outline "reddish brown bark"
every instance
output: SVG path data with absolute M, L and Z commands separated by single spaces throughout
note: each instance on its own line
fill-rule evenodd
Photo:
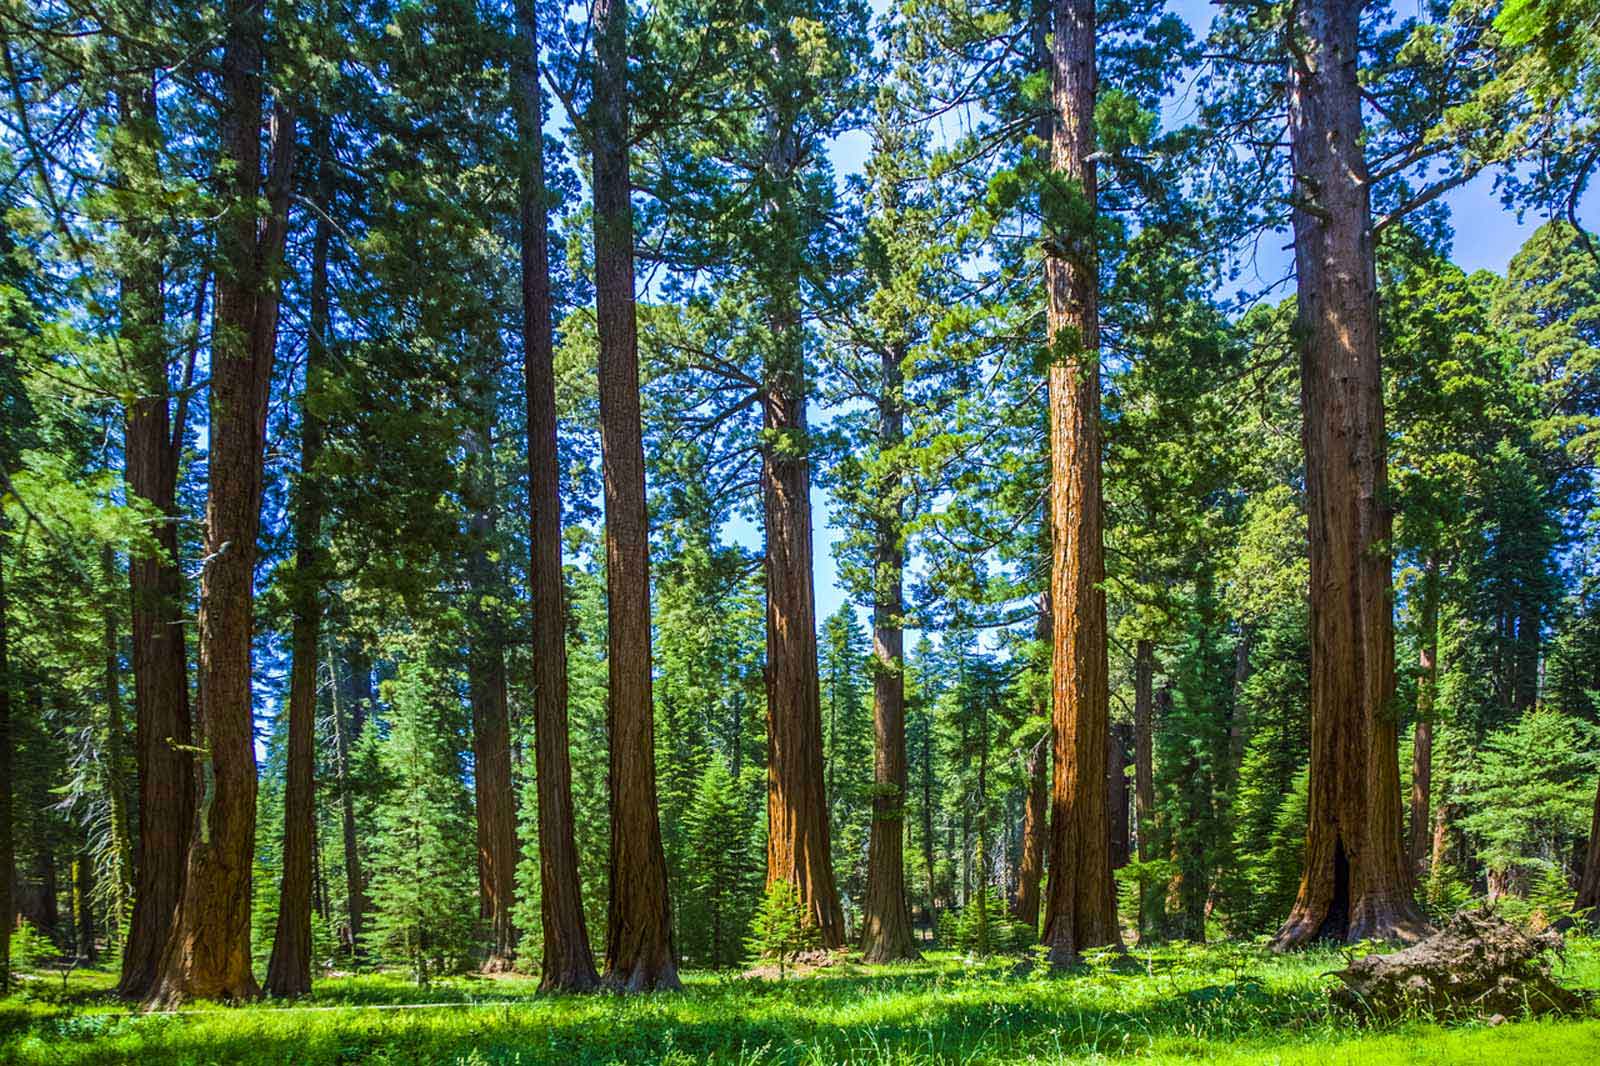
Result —
M 1013 918 L 1034 930 L 1038 929 L 1041 884 L 1048 837 L 1049 776 L 1047 738 L 1041 738 L 1030 752 L 1026 764 L 1028 788 L 1025 796 L 1021 848 L 1017 887 L 1012 900 Z
M 188 837 L 193 818 L 194 790 L 191 755 L 183 749 L 191 743 L 191 721 L 183 617 L 183 579 L 179 564 L 176 489 L 183 426 L 174 426 L 169 404 L 168 355 L 163 337 L 162 268 L 149 227 L 132 211 L 120 294 L 121 344 L 136 377 L 138 395 L 127 404 L 125 420 L 125 474 L 129 493 L 146 501 L 166 520 L 152 528 L 158 552 L 134 555 L 129 559 L 139 832 L 132 911 L 117 993 L 140 999 L 151 989 L 183 886 Z M 153 84 L 141 80 L 119 93 L 120 132 L 114 143 L 118 171 L 144 173 L 155 165 L 154 141 L 159 135 Z M 204 283 L 196 304 L 204 310 Z
M 252 736 L 251 659 L 254 575 L 260 519 L 267 396 L 278 322 L 278 273 L 286 231 L 294 121 L 283 103 L 276 105 L 271 124 L 271 169 L 265 184 L 270 214 L 260 217 L 263 29 L 261 8 L 246 0 L 229 3 L 222 66 L 221 151 L 229 194 L 218 235 L 219 251 L 228 268 L 219 272 L 211 367 L 206 556 L 202 566 L 199 631 L 201 701 L 197 736 L 200 795 L 188 850 L 185 887 L 147 1004 L 156 1008 L 195 998 L 242 1001 L 259 993 L 250 958 L 251 868 L 254 846 L 257 782 Z
M 1438 560 L 1431 556 L 1425 562 L 1422 580 L 1419 640 L 1420 644 L 1416 720 L 1413 743 L 1408 856 L 1412 868 L 1418 877 L 1423 876 L 1430 854 L 1432 828 L 1430 814 L 1434 719 L 1437 682 L 1438 597 Z
M 1109 701 L 1102 515 L 1097 257 L 1092 227 L 1050 235 L 1051 250 L 1046 260 L 1047 322 L 1052 354 L 1049 377 L 1053 565 L 1051 574 L 1054 749 L 1049 880 L 1044 939 L 1052 966 L 1075 965 L 1084 949 L 1121 945 L 1108 852 L 1105 769 Z M 1093 207 L 1096 194 L 1093 117 L 1095 102 L 1095 0 L 1055 0 L 1051 60 L 1055 121 L 1052 140 L 1052 169 Z
M 314 148 L 317 158 L 317 205 L 313 245 L 305 381 L 301 404 L 301 458 L 294 517 L 296 560 L 292 581 L 291 668 L 288 713 L 283 849 L 278 916 L 265 982 L 266 993 L 278 997 L 303 996 L 311 991 L 312 940 L 311 924 L 315 829 L 315 734 L 322 607 L 322 531 L 324 496 L 317 467 L 325 431 L 315 400 L 326 363 L 332 325 L 328 270 L 331 227 L 327 219 L 332 197 L 332 151 L 329 121 L 324 115 L 318 119 Z
M 598 981 L 582 905 L 580 874 L 575 840 L 568 725 L 568 676 L 564 626 L 565 602 L 561 555 L 561 520 L 553 336 L 553 313 L 549 264 L 536 6 L 532 0 L 515 0 L 518 46 L 513 56 L 514 108 L 522 162 L 520 211 L 523 326 L 529 474 L 532 623 L 536 777 L 538 801 L 543 956 L 540 988 L 545 991 L 585 992 L 598 987 Z
M 883 489 L 885 496 L 875 530 L 874 628 L 874 773 L 873 818 L 869 833 L 867 888 L 863 905 L 861 943 L 863 959 L 870 964 L 917 958 L 906 892 L 904 866 L 904 820 L 908 779 L 905 721 L 904 640 L 902 479 L 897 473 Z M 898 345 L 885 345 L 880 361 L 879 444 L 885 454 L 901 446 L 905 432 L 901 366 L 905 353 Z
M 626 992 L 679 988 L 656 790 L 652 703 L 648 520 L 641 424 L 633 263 L 633 224 L 630 194 L 626 0 L 597 0 L 592 9 L 596 57 L 591 123 L 593 142 L 594 245 L 599 363 L 599 393 L 605 503 L 608 607 L 608 730 L 610 737 L 611 867 L 606 956 L 606 983 Z
M 1413 898 L 1413 878 L 1401 832 L 1389 544 L 1391 524 L 1386 495 L 1385 436 L 1378 349 L 1374 248 L 1358 79 L 1358 29 L 1362 0 L 1305 0 L 1297 9 L 1290 77 L 1291 164 L 1296 179 L 1294 220 L 1311 579 L 1311 750 L 1309 815 L 1304 874 L 1294 907 L 1274 943 L 1282 949 L 1320 939 L 1414 941 L 1428 928 Z

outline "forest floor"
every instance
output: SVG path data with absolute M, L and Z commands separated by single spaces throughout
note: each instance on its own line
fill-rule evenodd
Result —
M 1327 992 L 1343 956 L 1330 949 L 1276 958 L 1255 947 L 1223 945 L 1138 951 L 1072 975 L 1019 974 L 1016 959 L 974 964 L 948 953 L 932 953 L 921 963 L 873 969 L 847 963 L 782 981 L 690 972 L 682 994 L 646 996 L 540 997 L 534 981 L 462 977 L 437 981 L 422 991 L 396 974 L 322 979 L 314 996 L 290 1006 L 268 1003 L 241 1008 L 206 1006 L 173 1015 L 138 1015 L 108 996 L 112 974 L 88 971 L 27 981 L 23 993 L 0 1001 L 0 1064 L 23 1066 L 147 1063 L 153 1066 L 375 1064 L 379 1066 L 618 1066 L 901 1064 L 908 1066 L 1104 1062 L 1385 1066 L 1440 1063 L 1539 1066 L 1600 1063 L 1600 1011 L 1581 1019 L 1442 1022 L 1424 1017 L 1381 1023 L 1330 1007 Z M 1572 941 L 1556 976 L 1569 987 L 1600 991 L 1600 940 Z

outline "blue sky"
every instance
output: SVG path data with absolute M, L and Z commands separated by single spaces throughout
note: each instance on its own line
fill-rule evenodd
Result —
M 1519 219 L 1515 212 L 1504 209 L 1494 189 L 1493 174 L 1484 174 L 1443 197 L 1451 212 L 1455 233 L 1452 259 L 1468 273 L 1481 269 L 1503 272 L 1512 256 L 1546 219 L 1530 214 Z M 830 502 L 825 491 L 813 486 L 812 497 L 818 623 L 839 608 L 847 597 L 839 586 L 832 547 L 839 534 L 831 525 Z M 1287 234 L 1278 239 L 1270 237 L 1259 242 L 1254 261 L 1245 264 L 1245 284 L 1251 287 L 1285 276 L 1291 259 Z M 868 151 L 868 138 L 862 131 L 838 138 L 830 154 L 840 182 L 862 171 Z M 1198 36 L 1204 34 L 1215 9 L 1209 0 L 1169 0 L 1167 8 L 1185 20 Z M 762 542 L 760 526 L 741 518 L 730 522 L 726 535 L 736 542 L 757 548 Z M 1180 88 L 1162 120 L 1170 126 L 1192 119 L 1193 101 Z M 1420 14 L 1420 0 L 1395 0 L 1394 9 L 1401 18 Z M 1587 224 L 1600 224 L 1600 210 L 1591 205 L 1582 213 Z M 872 8 L 880 16 L 886 6 L 885 0 L 872 0 Z M 827 417 L 820 410 L 813 415 L 814 423 Z

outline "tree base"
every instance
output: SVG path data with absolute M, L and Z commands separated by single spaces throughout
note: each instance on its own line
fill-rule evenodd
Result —
M 635 993 L 669 991 L 680 991 L 681 987 L 676 964 L 670 961 L 654 965 L 642 963 L 625 969 L 618 969 L 607 973 L 603 982 L 605 989 L 623 993 Z
M 509 954 L 493 953 L 486 958 L 479 968 L 480 973 L 490 975 L 504 974 L 514 972 L 515 968 L 515 960 Z
M 1416 944 L 1435 932 L 1420 908 L 1409 897 L 1358 901 L 1352 910 L 1347 910 L 1336 901 L 1320 908 L 1298 903 L 1270 945 L 1274 951 L 1282 952 L 1305 947 L 1318 942 L 1353 943 L 1368 941 L 1405 945 Z

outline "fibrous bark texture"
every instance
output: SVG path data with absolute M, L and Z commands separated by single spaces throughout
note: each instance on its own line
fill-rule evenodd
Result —
M 1322 938 L 1414 941 L 1428 930 L 1414 901 L 1412 871 L 1401 836 L 1390 555 L 1382 385 L 1378 357 L 1376 288 L 1368 177 L 1362 147 L 1361 95 L 1358 80 L 1358 29 L 1362 0 L 1308 0 L 1297 7 L 1296 49 L 1290 72 L 1291 161 L 1295 180 L 1293 223 L 1298 286 L 1310 571 L 1312 752 L 1305 868 L 1295 905 L 1274 943 L 1284 949 Z
M 322 549 L 323 491 L 316 468 L 325 431 L 315 398 L 326 365 L 331 316 L 328 268 L 331 228 L 327 219 L 332 193 L 331 137 L 328 118 L 320 116 L 315 137 L 318 212 L 313 241 L 306 365 L 301 407 L 301 459 L 294 518 L 296 558 L 292 589 L 291 666 L 281 886 L 277 921 L 264 989 L 275 998 L 308 995 L 311 989 L 311 923 L 315 829 L 315 734 L 322 607 Z
M 1109 701 L 1102 515 L 1097 259 L 1093 228 L 1051 234 L 1052 251 L 1046 260 L 1047 322 L 1052 353 L 1049 377 L 1051 484 L 1054 728 L 1050 869 L 1044 939 L 1053 966 L 1075 965 L 1084 949 L 1120 944 L 1108 844 L 1105 769 Z M 1051 55 L 1055 119 L 1051 163 L 1064 197 L 1081 197 L 1092 213 L 1096 194 L 1093 117 L 1095 102 L 1095 0 L 1056 0 Z
M 185 887 L 147 1004 L 156 1008 L 195 998 L 236 1001 L 255 997 L 260 992 L 250 966 L 251 867 L 254 851 L 257 781 L 252 731 L 251 664 L 254 577 L 262 495 L 262 467 L 268 392 L 278 319 L 277 271 L 286 232 L 294 123 L 284 104 L 276 105 L 271 125 L 271 168 L 267 183 L 268 217 L 260 217 L 263 33 L 261 8 L 248 0 L 228 4 L 222 71 L 221 146 L 230 193 L 219 229 L 219 250 L 229 269 L 219 272 L 210 384 L 209 488 L 206 511 L 206 556 L 202 566 L 199 641 L 201 699 L 197 741 L 200 795 L 188 850 Z
M 904 863 L 904 820 L 908 779 L 905 716 L 902 519 L 899 500 L 902 489 L 898 477 L 886 489 L 889 496 L 878 518 L 875 534 L 874 621 L 874 775 L 873 814 L 869 838 L 867 888 L 863 905 L 861 943 L 864 962 L 878 963 L 917 958 L 905 886 Z M 886 453 L 900 446 L 905 431 L 900 366 L 905 353 L 895 345 L 884 346 L 880 367 L 879 444 Z
M 608 730 L 610 737 L 611 867 L 606 956 L 606 982 L 623 991 L 641 991 L 679 988 L 656 790 L 652 704 L 648 521 L 640 412 L 633 264 L 633 225 L 630 197 L 625 0 L 597 0 L 592 9 L 596 50 L 595 82 L 592 106 L 594 229 L 599 367 L 599 395 L 605 505 L 608 607 Z
M 1416 1011 L 1477 1016 L 1570 1013 L 1584 1010 L 1585 998 L 1555 983 L 1545 956 L 1562 952 L 1563 941 L 1558 932 L 1530 933 L 1486 910 L 1459 912 L 1442 930 L 1401 951 L 1386 955 L 1366 955 L 1335 974 L 1345 986 L 1335 992 L 1335 1000 L 1354 1010 L 1386 1016 L 1405 1015 Z
M 542 940 L 541 991 L 591 991 L 599 984 L 585 922 L 574 828 L 568 722 L 568 675 L 564 625 L 565 603 L 561 554 L 561 520 L 553 336 L 553 310 L 549 269 L 536 4 L 531 0 L 516 0 L 517 45 L 513 58 L 514 111 L 521 155 L 520 221 L 525 389 L 528 449 L 536 785 L 538 800 Z
M 125 420 L 125 470 L 128 492 L 147 501 L 164 519 L 152 530 L 159 553 L 129 557 L 135 720 L 135 760 L 138 782 L 139 832 L 132 911 L 117 993 L 127 998 L 143 998 L 152 987 L 183 886 L 188 839 L 193 819 L 194 789 L 191 754 L 184 750 L 191 742 L 191 719 L 183 620 L 183 578 L 179 567 L 176 487 L 182 427 L 172 425 L 163 323 L 162 266 L 149 230 L 134 214 L 120 292 L 121 342 L 137 377 L 139 394 L 127 405 Z M 141 172 L 154 165 L 153 140 L 159 136 L 153 83 L 129 84 L 119 94 L 119 117 L 124 128 L 114 142 L 119 172 Z M 204 283 L 198 304 L 204 309 Z

